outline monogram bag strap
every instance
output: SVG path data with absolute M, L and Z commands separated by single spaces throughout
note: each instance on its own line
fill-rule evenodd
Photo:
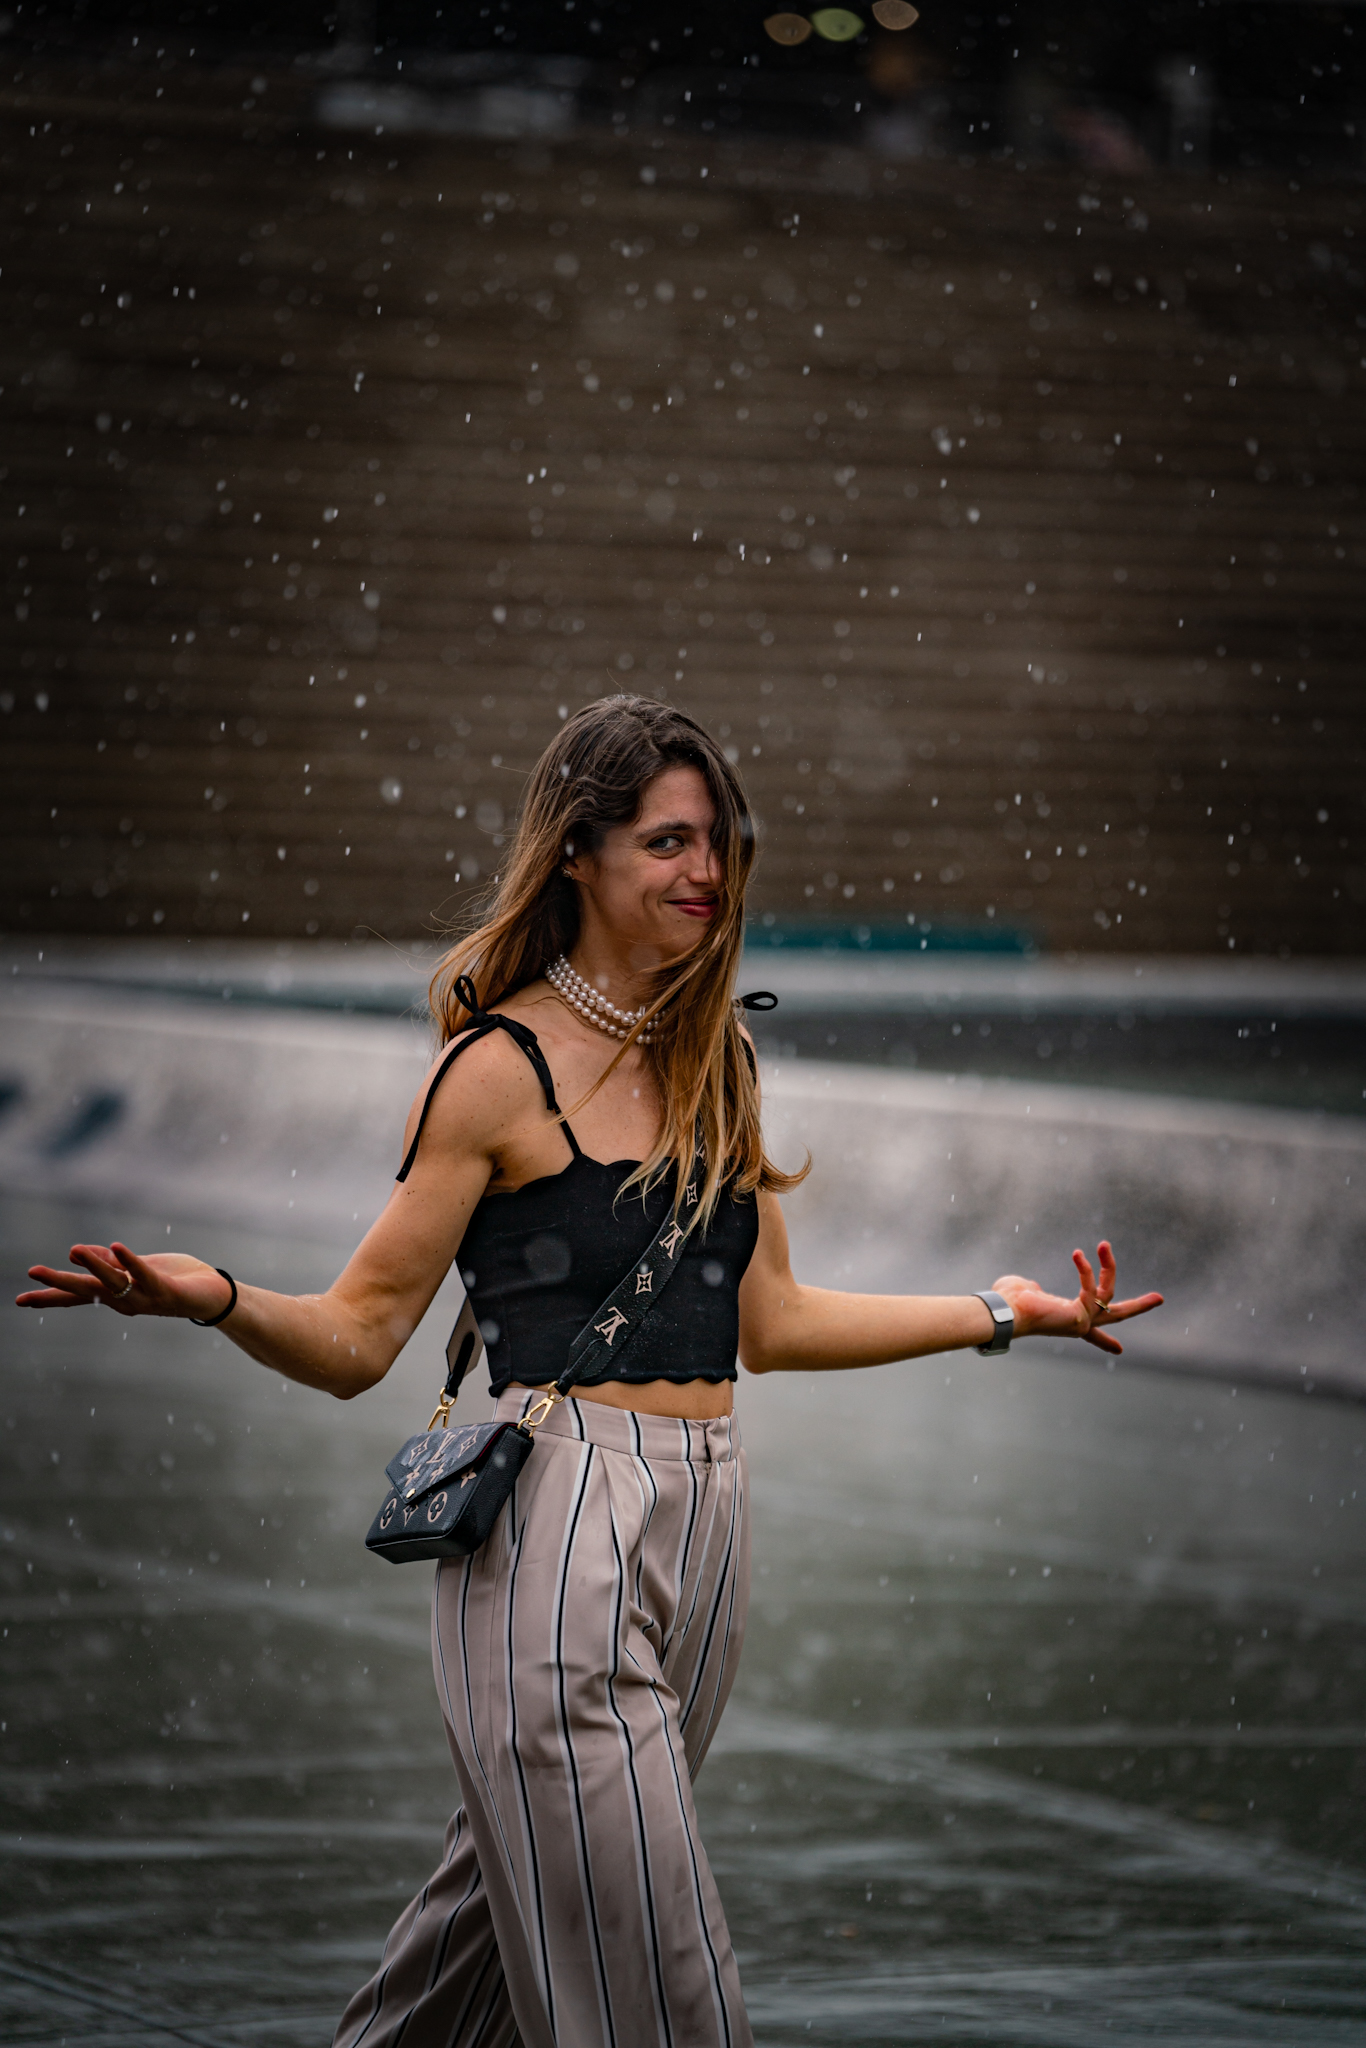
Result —
M 470 1299 L 467 1294 L 446 1346 L 447 1377 L 428 1428 L 447 1427 L 460 1387 L 468 1373 L 475 1368 L 484 1350 L 484 1339 Z
M 627 1274 L 602 1303 L 571 1344 L 566 1368 L 554 1385 L 554 1394 L 562 1398 L 575 1383 L 594 1374 L 600 1367 L 618 1359 L 653 1312 L 677 1267 L 688 1232 L 673 1206 L 655 1236 Z M 700 1147 L 695 1153 L 682 1201 L 685 1209 L 694 1207 L 699 1198 L 703 1162 Z
M 572 1385 L 621 1355 L 638 1329 L 649 1319 L 677 1265 L 688 1232 L 672 1206 L 654 1237 L 621 1282 L 601 1304 L 571 1344 L 566 1369 L 552 1387 L 542 1393 L 522 1424 L 534 1430 Z M 461 1383 L 483 1352 L 483 1336 L 467 1296 L 446 1348 L 448 1375 L 429 1427 L 446 1426 Z M 698 1202 L 704 1161 L 699 1145 L 684 1192 L 684 1208 L 692 1208 Z

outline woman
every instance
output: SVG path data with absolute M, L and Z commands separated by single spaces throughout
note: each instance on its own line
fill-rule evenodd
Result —
M 139 1256 L 123 1245 L 74 1247 L 75 1273 L 34 1267 L 27 1306 L 91 1303 L 219 1325 L 251 1357 L 303 1383 L 349 1399 L 383 1378 L 456 1258 L 484 1332 L 499 1417 L 516 1418 L 562 1373 L 572 1340 L 625 1275 L 652 1289 L 645 1253 L 660 1230 L 687 1230 L 665 1286 L 621 1352 L 550 1410 L 509 1503 L 481 1551 L 437 1567 L 433 1621 L 434 1667 L 462 1795 L 439 1868 L 394 1927 L 379 1969 L 342 2018 L 337 2048 L 470 2048 L 521 2042 L 524 2048 L 744 2048 L 751 2040 L 723 1912 L 698 1836 L 691 1788 L 735 1676 L 749 1591 L 745 1467 L 731 1408 L 736 1354 L 751 1372 L 864 1366 L 1039 1334 L 1075 1336 L 1117 1353 L 1109 1326 L 1158 1304 L 1157 1294 L 1117 1304 L 1111 1249 L 1100 1246 L 1098 1274 L 1078 1250 L 1079 1294 L 1066 1301 L 1015 1275 L 966 1297 L 861 1296 L 807 1287 L 793 1279 L 778 1194 L 795 1183 L 764 1155 L 753 1060 L 733 996 L 755 838 L 740 781 L 710 736 L 679 711 L 641 698 L 592 702 L 567 722 L 537 765 L 489 917 L 445 959 L 432 986 L 446 1050 L 410 1112 L 400 1183 L 341 1277 L 324 1295 L 293 1298 L 242 1285 L 190 1255 Z

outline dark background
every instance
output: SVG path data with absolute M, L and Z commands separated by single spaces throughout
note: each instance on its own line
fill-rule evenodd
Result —
M 13 644 L 3 687 L 0 925 L 14 932 L 421 936 L 494 872 L 523 774 L 567 705 L 614 687 L 669 693 L 734 746 L 762 816 L 758 933 L 842 933 L 850 943 L 1339 955 L 1360 952 L 1362 755 L 1363 208 L 1359 13 L 1325 6 L 947 10 L 931 5 L 909 33 L 779 49 L 753 9 L 402 9 L 23 8 L 13 13 L 4 56 L 0 516 Z
M 72 5 L 20 4 L 11 11 L 12 33 L 43 53 L 100 47 L 126 52 L 134 35 L 150 35 L 198 63 L 296 55 L 337 47 L 381 70 L 482 52 L 528 63 L 545 56 L 571 56 L 603 67 L 599 85 L 630 89 L 657 74 L 681 68 L 751 69 L 768 79 L 869 80 L 877 97 L 878 52 L 895 40 L 900 69 L 940 83 L 962 109 L 995 116 L 998 141 L 1021 72 L 1040 72 L 1068 96 L 1117 110 L 1161 150 L 1169 107 L 1158 75 L 1164 61 L 1182 55 L 1207 70 L 1215 99 L 1215 160 L 1247 167 L 1271 162 L 1290 168 L 1335 164 L 1349 174 L 1360 167 L 1365 25 L 1359 7 L 1302 0 L 1172 0 L 1172 4 L 1109 8 L 1084 0 L 958 8 L 927 6 L 907 39 L 887 37 L 862 6 L 865 32 L 847 44 L 812 36 L 798 47 L 780 47 L 763 30 L 764 17 L 781 10 L 779 0 L 662 9 L 632 0 L 470 0 L 434 7 L 407 0 L 347 0 L 332 6 L 289 0 L 278 6 L 177 4 L 175 0 L 72 0 Z

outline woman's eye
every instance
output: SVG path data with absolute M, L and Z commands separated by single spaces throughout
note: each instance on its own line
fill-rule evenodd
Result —
M 678 835 L 671 834 L 658 837 L 650 842 L 650 850 L 664 853 L 676 851 L 681 847 L 683 842 Z

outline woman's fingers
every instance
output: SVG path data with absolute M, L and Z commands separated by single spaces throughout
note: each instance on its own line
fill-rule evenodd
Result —
M 105 1305 L 125 1315 L 144 1312 L 152 1306 L 152 1289 L 137 1286 L 141 1275 L 131 1270 L 131 1256 L 125 1247 L 87 1246 L 72 1247 L 72 1258 L 86 1267 L 100 1286 L 99 1300 Z
M 84 1272 L 63 1272 L 56 1266 L 30 1266 L 29 1278 L 44 1283 L 16 1297 L 16 1305 L 22 1309 L 88 1309 L 129 1286 L 129 1275 L 115 1264 L 107 1245 L 72 1245 L 72 1263 L 85 1268 Z
M 133 1283 L 133 1274 L 119 1259 L 111 1247 L 81 1245 L 71 1247 L 72 1260 L 83 1266 L 113 1296 L 118 1297 L 129 1291 Z
M 1112 1355 L 1122 1354 L 1123 1347 L 1119 1342 L 1108 1336 L 1102 1327 L 1096 1326 L 1084 1334 L 1084 1341 Z
M 47 1284 L 62 1287 L 84 1298 L 95 1298 L 100 1286 L 99 1281 L 88 1273 L 66 1271 L 45 1266 L 35 1266 L 29 1269 L 29 1277 L 42 1281 Z
M 111 1254 L 136 1281 L 146 1286 L 154 1285 L 160 1276 L 150 1260 L 138 1254 L 117 1239 L 110 1247 Z
M 29 1269 L 29 1278 L 42 1284 L 16 1297 L 16 1305 L 41 1308 L 98 1305 L 121 1307 L 130 1296 L 125 1313 L 147 1308 L 161 1290 L 155 1270 L 123 1244 L 107 1245 L 77 1244 L 69 1250 L 73 1266 L 85 1269 L 72 1272 L 37 1264 Z
M 1084 1252 L 1078 1247 L 1072 1255 L 1081 1285 L 1078 1298 L 1080 1308 L 1089 1323 L 1093 1320 L 1103 1305 L 1099 1300 L 1094 1270 Z
M 1104 1310 L 1104 1321 L 1124 1320 L 1149 1311 L 1154 1308 L 1163 1304 L 1164 1298 L 1160 1293 L 1154 1292 L 1122 1302 L 1107 1304 Z
M 1085 1341 L 1111 1354 L 1121 1354 L 1123 1347 L 1106 1333 L 1108 1324 L 1143 1314 L 1162 1304 L 1164 1299 L 1160 1293 L 1152 1292 L 1143 1296 L 1107 1305 L 1092 1326 L 1085 1334 Z
M 1073 1257 L 1081 1282 L 1081 1298 L 1084 1306 L 1093 1317 L 1110 1313 L 1117 1275 L 1116 1261 L 1111 1244 L 1103 1239 L 1097 1249 L 1097 1269 L 1093 1269 L 1090 1262 L 1080 1250 L 1074 1251 Z
M 16 1297 L 16 1305 L 30 1307 L 62 1307 L 92 1305 L 100 1299 L 100 1287 L 88 1274 L 64 1271 L 36 1264 L 28 1270 L 28 1278 L 42 1284 L 37 1290 L 28 1290 Z

